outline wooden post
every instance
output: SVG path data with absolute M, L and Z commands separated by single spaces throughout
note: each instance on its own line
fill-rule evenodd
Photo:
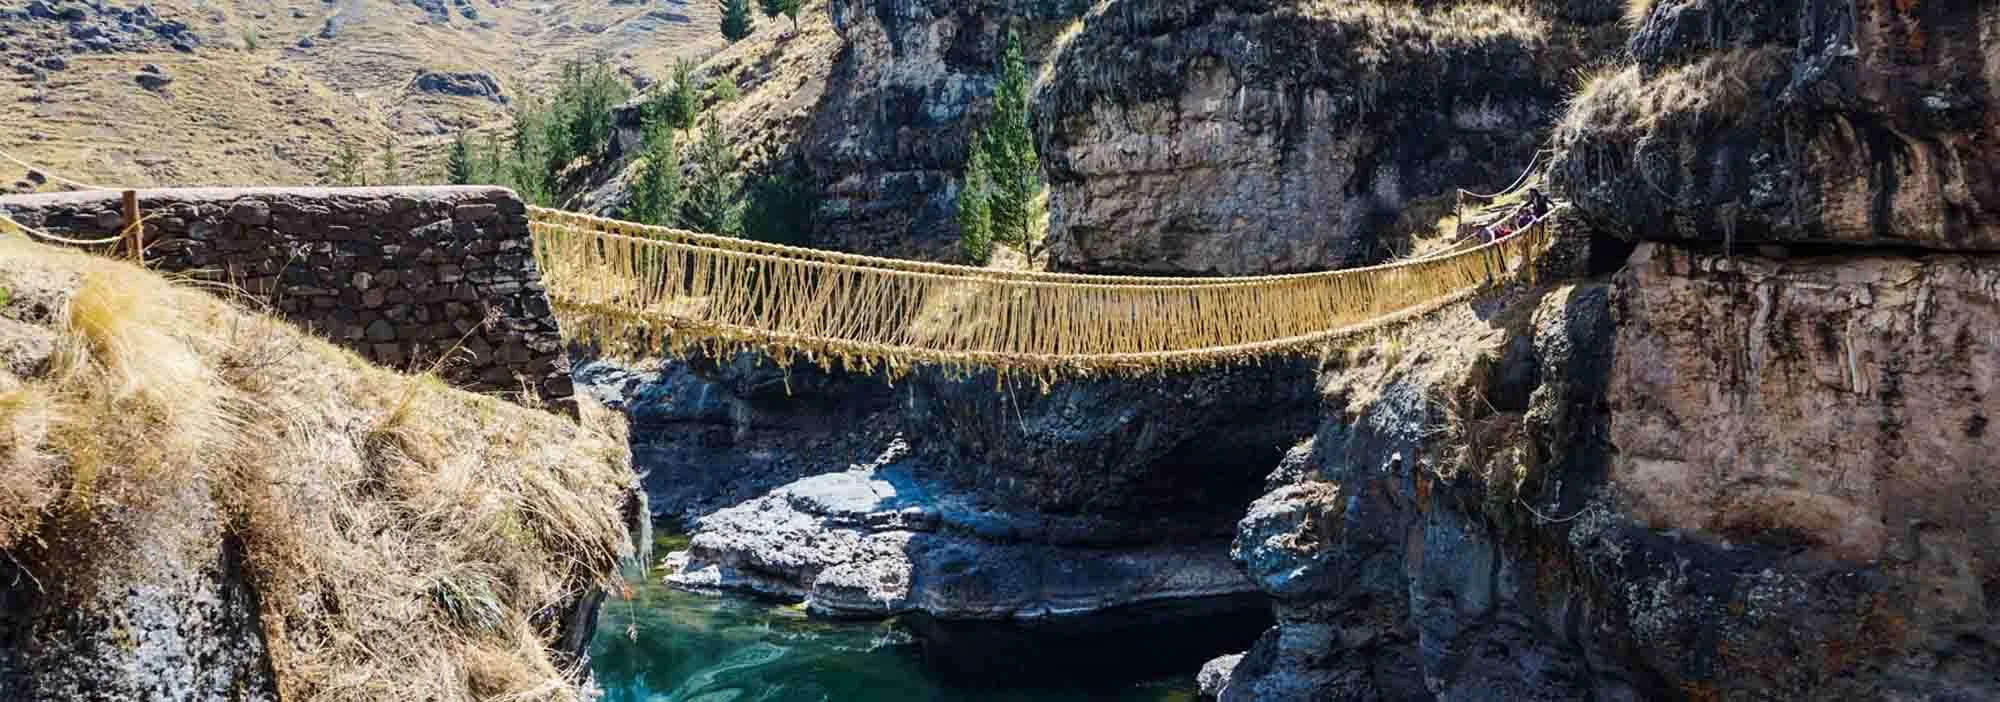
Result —
M 136 190 L 125 190 L 122 194 L 123 227 L 121 234 L 126 240 L 130 255 L 135 262 L 143 263 L 144 240 Z

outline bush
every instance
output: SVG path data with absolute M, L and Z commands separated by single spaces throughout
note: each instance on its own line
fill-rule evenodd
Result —
M 789 244 L 803 244 L 808 242 L 817 200 L 812 174 L 802 165 L 795 162 L 779 172 L 758 179 L 748 186 L 743 221 L 743 230 L 746 237 L 761 241 Z
M 719 104 L 735 100 L 739 95 L 739 87 L 733 75 L 724 75 L 711 85 L 711 93 Z

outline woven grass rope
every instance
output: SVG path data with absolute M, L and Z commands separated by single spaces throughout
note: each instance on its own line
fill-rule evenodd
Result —
M 1316 353 L 1335 340 L 1394 324 L 1533 270 L 1533 260 L 1548 247 L 1547 216 L 1509 238 L 1443 256 L 1339 271 L 1232 278 L 1163 278 L 1004 271 L 828 252 L 640 225 L 537 208 L 531 211 L 531 232 L 549 296 L 565 334 L 619 356 L 759 351 L 788 363 L 800 357 L 817 364 L 899 376 L 918 364 L 965 372 L 986 368 L 1050 379 L 1064 376 L 1143 373 L 1255 361 L 1268 356 Z

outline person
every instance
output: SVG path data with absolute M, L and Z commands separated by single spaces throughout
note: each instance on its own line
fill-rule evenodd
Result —
M 1537 188 L 1529 188 L 1527 212 L 1534 218 L 1539 218 L 1547 214 L 1552 208 L 1552 201 Z

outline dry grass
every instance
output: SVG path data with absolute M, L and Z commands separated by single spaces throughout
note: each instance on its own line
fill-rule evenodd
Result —
M 461 128 L 499 129 L 507 122 L 507 107 L 493 100 L 417 92 L 411 82 L 420 70 L 481 71 L 494 75 L 517 98 L 545 84 L 566 59 L 601 56 L 634 74 L 662 79 L 675 58 L 707 55 L 721 47 L 715 2 L 621 4 L 612 0 L 477 4 L 480 22 L 454 14 L 446 24 L 433 23 L 415 3 L 305 0 L 152 0 L 146 4 L 162 17 L 183 21 L 211 42 L 190 55 L 173 52 L 70 55 L 67 70 L 49 72 L 46 84 L 10 70 L 0 75 L 0 101 L 25 107 L 0 113 L 0 147 L 71 177 L 113 185 L 274 185 L 318 183 L 340 142 L 354 143 L 377 169 L 380 148 L 392 133 L 398 136 L 405 182 L 433 179 L 452 136 Z M 138 87 L 131 76 L 146 62 L 160 65 L 175 81 L 158 94 Z M 50 46 L 66 43 L 61 24 L 35 22 L 18 27 L 31 35 L 47 24 Z M 316 38 L 329 18 L 341 24 L 335 39 Z M 23 175 L 0 167 L 0 186 Z M 260 36 L 259 48 L 244 47 L 238 37 Z M 301 37 L 315 37 L 313 47 L 296 46 Z
M 1629 28 L 1637 28 L 1644 24 L 1657 4 L 1657 0 L 1625 0 L 1625 4 L 1622 21 Z
M 185 515 L 219 522 L 242 543 L 280 693 L 288 700 L 575 700 L 577 687 L 549 650 L 566 604 L 609 577 L 628 536 L 618 512 L 633 484 L 620 423 L 600 408 L 586 407 L 584 423 L 447 388 L 432 378 L 384 371 L 278 321 L 124 264 L 0 236 L 0 286 L 12 293 L 0 310 L 0 554 L 34 565 L 36 579 L 55 588 L 94 570 L 44 551 L 44 544 L 83 544 L 120 528 L 118 519 L 190 488 L 211 494 L 216 515 Z
M 1787 50 L 1765 46 L 1755 49 L 1737 49 L 1715 53 L 1689 64 L 1665 70 L 1648 80 L 1636 65 L 1605 65 L 1583 75 L 1568 112 L 1557 128 L 1557 143 L 1568 141 L 1576 135 L 1588 133 L 1648 134 L 1668 122 L 1693 125 L 1726 123 L 1743 117 L 1752 103 L 1754 93 L 1771 77 L 1785 72 Z
M 1308 19 L 1360 27 L 1370 41 L 1385 48 L 1419 48 L 1428 52 L 1447 47 L 1485 44 L 1498 40 L 1515 40 L 1537 44 L 1548 38 L 1548 22 L 1531 8 L 1508 2 L 1473 2 L 1426 8 L 1415 3 L 1351 2 L 1344 0 L 1313 0 L 1301 5 L 1299 12 Z

